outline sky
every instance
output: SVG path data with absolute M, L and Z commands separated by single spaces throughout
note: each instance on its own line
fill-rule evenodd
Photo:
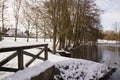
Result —
M 120 25 L 120 0 L 96 0 L 96 3 L 100 9 L 104 11 L 102 15 L 101 13 L 100 19 L 101 17 L 101 23 L 103 27 L 103 30 L 109 30 L 113 29 L 113 26 L 115 22 L 118 22 Z M 13 0 L 8 0 L 10 1 L 9 6 L 8 14 L 11 15 L 9 14 L 13 14 L 13 11 L 11 11 L 13 7 L 13 6 L 10 5 L 13 4 Z M 14 24 L 14 21 L 13 21 L 8 22 L 12 24 L 10 25 Z M 11 17 L 10 15 L 9 17 Z
M 103 10 L 104 10 L 103 15 L 102 13 L 100 17 L 101 19 L 101 23 L 103 27 L 103 30 L 112 30 L 113 28 L 114 23 L 117 22 L 120 24 L 120 0 L 96 0 L 96 2 L 99 8 Z

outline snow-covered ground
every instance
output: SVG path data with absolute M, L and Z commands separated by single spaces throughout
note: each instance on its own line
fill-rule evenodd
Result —
M 2 79 L 3 80 L 29 80 L 34 76 L 39 75 L 39 73 L 43 72 L 50 67 L 54 65 L 49 61 L 44 61 L 46 62 L 33 66 L 35 67 L 26 68 L 23 70 L 18 71 L 17 73 L 10 76 Z
M 46 70 L 48 68 L 54 65 L 56 65 L 54 66 L 60 70 L 60 74 L 54 75 L 54 80 L 59 80 L 61 78 L 64 80 L 97 80 L 102 77 L 109 71 L 107 66 L 102 64 L 90 61 L 79 59 L 73 59 L 62 57 L 58 56 L 60 57 L 56 57 L 59 58 L 62 58 L 58 60 L 63 60 L 58 62 L 52 61 L 55 59 L 53 59 L 49 61 L 45 61 L 45 62 L 29 68 L 26 68 L 23 70 L 18 71 L 17 73 L 10 76 L 2 79 L 3 80 L 29 80 L 34 76 L 38 75 L 42 72 Z M 69 60 L 64 60 L 67 59 Z M 57 56 L 53 56 L 55 57 Z M 53 63 L 54 62 L 56 63 Z
M 30 40 L 28 43 L 26 38 L 17 38 L 17 40 L 15 43 L 14 38 L 15 37 L 3 37 L 5 38 L 1 41 L 0 42 L 0 48 L 10 47 L 21 46 L 31 45 L 40 44 L 48 44 L 49 43 L 48 47 L 51 48 L 52 48 L 52 42 L 50 42 L 50 39 L 46 39 L 46 42 L 44 42 L 44 39 L 39 39 L 37 43 L 35 38 L 30 38 Z M 9 62 L 5 64 L 5 66 L 10 67 L 17 68 L 18 62 L 17 61 L 17 57 L 16 57 Z M 13 53 L 15 52 L 14 51 L 10 52 L 0 53 L 0 61 L 4 59 Z M 0 71 L 0 80 L 5 77 L 11 74 L 12 74 L 14 73 L 4 72 Z M 32 54 L 36 54 L 41 50 L 37 49 L 28 49 L 30 50 L 25 50 L 32 53 Z M 32 57 L 26 56 L 24 54 L 24 63 L 27 63 L 31 58 Z M 33 64 L 29 65 L 32 66 L 33 66 L 39 63 L 43 62 L 43 61 L 36 59 Z
M 101 40 L 99 39 L 97 43 L 100 45 L 113 47 L 118 47 L 119 49 L 120 45 L 120 41 L 110 40 Z
M 0 42 L 0 48 L 6 47 L 10 47 L 21 46 L 31 45 L 40 44 L 47 44 L 45 43 L 50 44 L 48 47 L 52 48 L 52 40 L 50 43 L 50 39 L 46 39 L 46 42 L 44 42 L 44 39 L 38 39 L 38 41 L 37 43 L 35 38 L 30 38 L 29 42 L 27 42 L 27 38 L 17 38 L 17 41 L 15 43 L 14 38 L 15 37 L 3 37 L 5 38 L 1 41 Z
M 60 74 L 55 75 L 54 78 L 56 80 L 58 80 L 62 78 L 64 80 L 97 80 L 104 76 L 108 71 L 109 71 L 107 66 L 102 64 L 93 62 L 91 61 L 79 59 L 71 59 L 69 60 L 61 61 L 56 63 L 55 66 L 60 70 Z
M 108 67 L 107 66 L 103 64 L 90 61 L 79 59 L 75 59 L 63 57 L 56 55 L 54 55 L 50 53 L 48 53 L 48 60 L 50 61 L 46 61 L 44 64 L 42 63 L 43 64 L 38 64 L 39 63 L 43 62 L 43 61 L 37 60 L 29 67 L 31 68 L 26 68 L 25 67 L 24 71 L 18 71 L 16 74 L 13 74 L 4 72 L 0 72 L 0 80 L 5 77 L 9 75 L 11 75 L 6 79 L 2 79 L 5 80 L 29 80 L 31 76 L 36 75 L 39 73 L 43 71 L 47 68 L 53 64 L 57 66 L 55 67 L 64 66 L 58 69 L 60 69 L 60 71 L 61 71 L 65 73 L 65 74 L 58 75 L 60 76 L 65 80 L 70 76 L 68 75 L 73 75 L 73 78 L 69 79 L 70 80 L 82 80 L 82 78 L 77 79 L 75 78 L 79 75 L 83 75 L 84 77 L 84 80 L 88 80 L 94 78 L 95 74 L 97 78 L 93 80 L 96 80 L 101 77 L 108 71 Z M 31 40 L 30 38 L 30 42 L 25 42 L 28 41 L 24 38 L 22 38 L 16 39 L 19 41 L 15 42 L 14 43 L 14 38 L 4 38 L 4 40 L 0 42 L 0 48 L 7 47 L 20 46 L 29 45 L 42 44 L 47 43 L 50 45 L 47 47 L 52 48 L 52 41 L 51 43 L 49 39 L 47 39 L 45 43 L 43 39 L 39 39 L 39 40 L 37 43 L 36 40 L 32 38 Z M 4 66 L 13 67 L 17 67 L 17 57 L 11 61 Z M 6 53 L 0 53 L 0 61 L 11 54 L 12 53 L 14 52 L 8 52 Z M 31 49 L 29 50 L 25 50 L 29 52 L 30 52 L 34 54 L 39 52 L 39 49 Z M 45 68 L 41 71 L 42 68 L 38 67 L 38 66 L 43 65 L 49 62 L 52 63 L 52 64 L 49 64 L 44 66 Z M 30 57 L 26 56 L 24 56 L 25 62 L 23 63 L 25 63 L 30 60 Z M 63 69 L 65 65 L 66 66 L 68 66 L 68 69 L 66 71 Z M 26 71 L 28 71 L 27 75 L 20 75 Z M 42 53 L 40 56 L 44 56 Z M 32 70 L 36 69 L 35 70 L 35 71 Z M 11 78 L 11 79 L 7 79 L 9 78 Z M 36 67 L 36 63 L 37 65 Z M 38 70 L 39 68 L 39 72 Z M 76 74 L 74 74 L 75 72 Z M 77 73 L 76 72 L 77 70 Z M 83 74 L 84 72 L 84 75 Z M 18 78 L 19 77 L 21 78 Z
M 99 39 L 97 43 L 109 44 L 113 44 L 120 43 L 119 41 L 111 40 L 101 40 Z

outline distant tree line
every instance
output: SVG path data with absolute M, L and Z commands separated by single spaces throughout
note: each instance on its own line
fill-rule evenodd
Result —
M 109 31 L 105 31 L 104 34 L 104 39 L 107 40 L 120 40 L 119 37 L 119 33 L 115 34 L 117 33 L 113 30 L 107 30 Z
M 107 40 L 113 40 L 120 41 L 120 23 L 119 22 L 115 22 L 113 25 L 113 30 L 108 30 L 104 31 L 103 35 L 104 33 L 104 39 Z

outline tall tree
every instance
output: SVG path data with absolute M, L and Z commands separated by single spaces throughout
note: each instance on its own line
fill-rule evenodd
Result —
M 100 12 L 96 5 L 95 6 L 94 0 L 70 0 L 72 1 L 66 0 L 43 0 L 43 3 L 42 3 L 38 0 L 26 0 L 26 4 L 28 5 L 29 9 L 27 12 L 25 8 L 24 8 L 30 24 L 31 25 L 34 27 L 36 34 L 36 39 L 37 41 L 37 36 L 39 31 L 43 33 L 45 36 L 47 35 L 51 37 L 52 34 L 53 40 L 53 53 L 56 53 L 56 47 L 59 43 L 59 47 L 60 49 L 70 47 L 71 43 L 72 44 L 75 46 L 76 46 L 82 43 L 80 42 L 91 41 L 95 41 L 99 38 L 96 36 L 101 35 L 96 33 L 99 32 L 101 33 L 100 27 L 101 29 L 99 14 L 100 16 Z M 28 12 L 29 10 L 30 12 L 30 13 Z
M 67 45 L 71 46 L 70 45 L 70 42 L 73 41 L 74 45 L 75 46 L 79 45 L 81 41 L 88 40 L 87 36 L 88 32 L 90 33 L 90 31 L 94 33 L 94 34 L 91 34 L 94 38 L 95 34 L 95 31 L 99 30 L 100 29 L 96 27 L 102 27 L 97 25 L 101 24 L 100 23 L 99 17 L 100 13 L 99 9 L 97 7 L 94 2 L 94 0 L 70 0 L 72 1 L 66 0 L 48 0 L 45 4 L 48 10 L 48 15 L 52 16 L 51 17 L 51 23 L 53 26 L 53 35 L 54 33 L 53 37 L 55 37 L 57 36 L 59 41 L 59 49 L 68 47 Z M 74 39 L 72 38 L 71 37 L 71 36 L 75 38 Z M 95 39 L 91 39 L 89 40 L 93 40 Z M 53 38 L 55 39 L 57 38 Z M 58 24 L 55 24 L 56 23 Z
M 118 22 L 114 22 L 113 27 L 113 28 L 115 32 L 115 36 L 116 36 L 115 40 L 120 40 L 120 23 Z
M 7 0 L 1 0 L 0 3 L 0 15 L 1 13 L 0 20 L 1 18 L 0 22 L 2 23 L 2 27 L 1 31 L 2 29 L 1 33 L 4 34 L 5 34 L 5 21 L 7 21 L 6 18 L 6 14 L 7 10 L 6 12 L 7 6 Z
M 20 9 L 21 5 L 21 0 L 14 0 L 14 10 L 15 22 L 15 42 L 17 39 L 17 33 L 19 22 Z
M 25 27 L 26 31 L 25 32 L 27 35 L 27 42 L 29 42 L 30 32 L 31 27 L 30 29 L 31 24 L 31 20 L 30 17 L 29 17 L 31 12 L 29 6 L 26 1 L 26 0 L 21 1 L 23 2 L 21 6 L 22 10 L 21 8 L 22 12 L 23 15 L 21 15 L 21 19 L 20 20 L 21 24 Z

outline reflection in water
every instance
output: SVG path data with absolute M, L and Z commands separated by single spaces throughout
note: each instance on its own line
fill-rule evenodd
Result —
M 71 55 L 72 58 L 77 58 L 91 60 L 97 62 L 98 62 L 100 57 L 102 57 L 97 53 L 98 51 L 98 46 L 94 45 L 93 46 L 89 45 L 86 46 L 85 44 L 84 46 L 80 46 L 73 49 Z
M 92 45 L 94 46 L 89 45 L 85 46 L 87 45 L 83 46 L 80 46 L 73 49 L 72 50 L 71 57 L 74 58 L 84 59 L 91 60 L 97 62 L 104 63 L 111 67 L 117 68 L 117 71 L 114 73 L 113 74 L 108 80 L 120 80 L 120 48 L 118 47 L 113 46 L 115 47 L 109 47 L 104 45 L 98 44 L 100 45 Z

